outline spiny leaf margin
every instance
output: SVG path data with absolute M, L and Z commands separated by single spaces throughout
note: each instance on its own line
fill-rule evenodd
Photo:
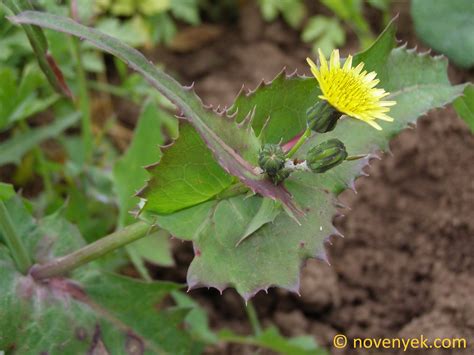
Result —
M 97 47 L 113 55 L 126 62 L 128 66 L 142 75 L 153 86 L 181 110 L 180 118 L 188 120 L 200 134 L 219 163 L 228 173 L 235 176 L 252 190 L 262 195 L 276 200 L 280 200 L 290 213 L 296 215 L 303 215 L 302 211 L 295 205 L 293 199 L 283 185 L 275 185 L 256 170 L 260 142 L 253 132 L 251 125 L 251 117 L 240 125 L 222 111 L 217 110 L 211 111 L 204 106 L 198 95 L 192 90 L 192 86 L 188 88 L 184 88 L 174 79 L 156 67 L 139 52 L 116 39 L 91 28 L 82 25 L 68 18 L 35 11 L 25 11 L 8 19 L 15 24 L 25 24 L 34 25 L 62 32 L 87 40 Z
M 232 210 L 221 203 L 213 201 L 165 218 L 158 217 L 158 224 L 169 229 L 171 233 L 194 242 L 196 254 L 188 272 L 188 283 L 190 287 L 211 286 L 221 290 L 232 285 L 246 299 L 271 286 L 280 286 L 297 292 L 299 285 L 299 268 L 305 259 L 316 256 L 326 260 L 323 241 L 338 233 L 332 224 L 332 218 L 336 212 L 337 195 L 347 188 L 354 188 L 355 180 L 365 174 L 364 170 L 371 158 L 378 157 L 378 152 L 388 149 L 389 140 L 430 109 L 443 106 L 462 94 L 464 86 L 451 87 L 446 74 L 448 62 L 440 57 L 432 58 L 425 53 L 420 54 L 402 47 L 391 50 L 391 46 L 384 46 L 387 55 L 382 66 L 382 87 L 392 91 L 392 96 L 401 102 L 391 111 L 396 122 L 384 124 L 384 130 L 379 132 L 354 119 L 343 118 L 333 133 L 313 136 L 296 156 L 302 160 L 306 150 L 314 144 L 330 138 L 340 138 L 346 143 L 350 154 L 366 154 L 366 158 L 346 163 L 324 174 L 296 173 L 286 181 L 286 185 L 307 214 L 299 227 L 282 212 L 273 222 L 265 225 L 254 233 L 236 249 L 231 249 L 237 233 L 224 232 L 226 225 L 220 226 L 219 219 L 234 220 L 243 215 L 244 206 L 238 208 L 224 218 L 215 218 L 217 209 Z M 293 88 L 293 98 L 298 96 L 297 84 L 306 88 L 310 79 L 316 84 L 316 80 L 291 75 L 281 82 L 282 73 L 277 78 L 276 85 L 282 86 L 286 83 Z M 261 105 L 256 104 L 255 115 L 267 118 L 271 113 L 271 105 L 265 106 L 266 99 Z M 270 83 L 263 86 L 248 97 L 251 102 L 261 91 L 269 90 Z M 295 105 L 289 109 L 301 114 L 306 112 L 306 108 Z M 187 220 L 187 225 L 176 225 L 181 220 Z M 278 136 L 267 138 L 278 142 Z M 238 198 L 234 198 L 233 205 L 239 204 Z M 270 112 L 258 112 L 266 107 Z M 287 125 L 293 124 L 289 115 Z M 255 104 L 245 106 L 253 110 Z M 394 31 L 387 31 L 388 35 L 393 36 Z

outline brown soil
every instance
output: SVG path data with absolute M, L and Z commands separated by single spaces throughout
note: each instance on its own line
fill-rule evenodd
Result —
M 332 346 L 332 337 L 339 332 L 351 338 L 388 337 L 464 337 L 474 347 L 474 215 L 474 137 L 452 108 L 431 113 L 420 120 L 417 129 L 405 131 L 391 143 L 392 153 L 380 161 L 375 161 L 368 171 L 371 176 L 357 180 L 357 194 L 346 192 L 340 197 L 352 209 L 336 223 L 346 237 L 335 239 L 328 249 L 331 266 L 315 260 L 309 261 L 303 270 L 300 296 L 279 290 L 257 295 L 255 305 L 264 325 L 276 324 L 285 335 L 313 334 L 321 345 L 340 355 Z M 229 105 L 243 84 L 250 88 L 255 87 L 261 79 L 270 80 L 284 67 L 307 72 L 304 61 L 310 50 L 299 41 L 298 34 L 281 23 L 264 24 L 254 7 L 245 10 L 238 25 L 220 29 L 220 33 L 201 49 L 178 54 L 163 50 L 156 52 L 156 59 L 164 63 L 187 83 L 196 82 L 197 91 L 207 103 Z M 232 327 L 236 332 L 247 333 L 249 329 L 241 300 L 232 290 L 225 291 L 222 297 L 212 290 L 199 290 L 190 292 L 210 313 L 213 328 Z M 176 259 L 180 267 L 172 271 L 156 268 L 157 277 L 184 281 L 186 269 L 192 259 L 192 250 L 188 245 L 177 242 Z M 397 3 L 396 10 L 400 12 L 400 35 L 411 47 L 416 44 L 406 3 Z M 473 73 L 450 68 L 450 74 L 454 82 L 473 81 Z M 229 346 L 224 348 L 210 349 L 210 353 L 240 354 L 247 351 L 241 347 Z M 353 52 L 357 47 L 352 40 L 342 53 Z M 458 354 L 461 350 L 450 350 L 443 353 Z M 430 354 L 440 354 L 433 349 Z

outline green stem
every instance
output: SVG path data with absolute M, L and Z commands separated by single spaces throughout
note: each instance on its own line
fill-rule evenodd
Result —
M 54 190 L 50 174 L 49 175 L 48 169 L 46 165 L 46 159 L 43 152 L 39 147 L 35 147 L 33 151 L 34 156 L 36 161 L 38 165 L 38 170 L 42 178 L 44 185 L 45 191 L 49 202 L 50 201 L 51 201 L 54 195 Z
M 3 201 L 0 201 L 0 229 L 2 232 L 3 237 L 11 253 L 20 272 L 26 275 L 32 263 L 26 248 L 16 230 L 12 220 L 8 211 Z
M 36 145 L 33 150 L 34 157 L 38 166 L 38 171 L 40 174 L 43 181 L 44 187 L 48 201 L 51 201 L 54 195 L 54 190 L 52 181 L 48 169 L 46 165 L 46 159 L 44 154 L 40 147 Z M 24 121 L 20 121 L 19 124 L 20 128 L 25 132 L 31 131 L 29 125 Z
M 60 94 L 70 98 L 71 94 L 67 85 L 62 77 L 62 74 L 56 73 L 52 65 L 48 59 L 48 45 L 47 40 L 41 28 L 29 25 L 22 25 L 23 30 L 27 36 L 31 46 L 36 55 L 36 59 L 41 69 L 49 82 L 56 91 Z M 4 0 L 5 6 L 16 15 L 17 15 L 23 11 L 30 10 L 34 10 L 34 9 L 28 0 Z
M 352 161 L 362 159 L 367 157 L 367 154 L 361 154 L 359 155 L 355 155 L 349 156 L 344 160 L 348 161 Z
M 153 227 L 145 222 L 140 221 L 121 230 L 117 231 L 65 256 L 53 260 L 45 264 L 33 266 L 30 273 L 37 280 L 49 278 L 62 275 L 102 256 L 121 247 L 146 236 L 150 232 Z
M 92 152 L 93 136 L 92 132 L 91 115 L 89 92 L 88 91 L 86 74 L 84 69 L 78 40 L 74 38 L 71 38 L 72 54 L 74 56 L 76 63 L 76 71 L 79 94 L 79 108 L 82 114 L 81 129 L 83 144 L 84 162 L 88 161 Z
M 246 312 L 253 330 L 255 336 L 259 336 L 260 335 L 262 330 L 261 327 L 257 314 L 252 302 L 250 301 L 249 300 L 246 304 Z
M 310 127 L 307 127 L 304 133 L 303 134 L 296 143 L 286 155 L 286 158 L 291 158 L 306 141 L 311 135 L 311 131 L 312 132 Z

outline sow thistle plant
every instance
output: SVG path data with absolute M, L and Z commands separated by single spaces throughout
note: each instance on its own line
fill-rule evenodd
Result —
M 82 330 L 93 340 L 99 323 L 104 344 L 113 353 L 121 353 L 121 346 L 137 340 L 146 351 L 179 353 L 172 338 L 160 338 L 164 326 L 185 318 L 185 311 L 154 314 L 155 301 L 177 288 L 175 284 L 139 283 L 116 275 L 104 274 L 93 260 L 160 229 L 194 245 L 195 256 L 188 269 L 187 282 L 189 289 L 204 286 L 222 289 L 233 287 L 247 300 L 261 290 L 278 286 L 298 293 L 300 267 L 307 258 L 317 257 L 327 260 L 324 243 L 332 236 L 340 235 L 331 222 L 337 211 L 337 195 L 346 189 L 352 188 L 371 158 L 388 148 L 390 139 L 431 109 L 444 106 L 462 94 L 465 85 L 452 86 L 446 76 L 446 59 L 417 53 L 404 47 L 395 48 L 395 26 L 392 22 L 369 49 L 340 62 L 338 50 L 333 52 L 329 62 L 320 53 L 319 66 L 308 60 L 314 78 L 281 72 L 272 82 L 262 84 L 254 91 L 242 91 L 229 109 L 223 111 L 206 108 L 192 89 L 181 86 L 177 81 L 156 67 L 139 52 L 110 37 L 67 18 L 28 10 L 9 19 L 16 24 L 42 27 L 76 36 L 121 59 L 141 75 L 176 106 L 180 117 L 179 136 L 172 144 L 161 148 L 161 160 L 147 167 L 149 179 L 138 194 L 141 200 L 137 222 L 85 246 L 73 228 L 52 216 L 38 224 L 33 223 L 19 197 L 8 200 L 0 211 L 1 233 L 9 249 L 0 248 L 0 305 L 0 329 L 11 329 L 0 337 L 0 349 L 15 343 L 17 352 L 22 350 L 22 339 L 34 339 L 40 329 L 49 329 L 58 344 L 68 344 L 69 350 L 88 349 L 89 345 L 63 329 Z M 175 334 L 188 352 L 193 342 L 174 328 L 168 334 Z M 148 149 L 156 149 L 156 142 L 150 140 Z M 53 249 L 38 256 L 35 250 Z M 72 318 L 74 327 L 69 327 Z
M 347 115 L 363 121 L 378 130 L 382 130 L 381 126 L 374 121 L 378 119 L 392 123 L 393 119 L 387 115 L 391 106 L 395 105 L 396 101 L 382 101 L 381 99 L 391 94 L 384 90 L 376 87 L 379 81 L 375 72 L 362 71 L 365 63 L 359 63 L 356 68 L 352 67 L 352 58 L 350 54 L 341 68 L 339 50 L 332 51 L 329 66 L 323 53 L 319 49 L 320 68 L 308 57 L 307 61 L 313 74 L 317 80 L 322 93 L 319 97 L 322 100 L 307 110 L 307 130 L 286 155 L 280 146 L 268 144 L 264 146 L 259 155 L 259 166 L 275 184 L 282 182 L 295 170 L 305 170 L 317 173 L 323 173 L 341 163 L 348 157 L 344 144 L 339 139 L 331 139 L 314 147 L 309 150 L 305 161 L 295 164 L 290 159 L 307 139 L 313 130 L 320 133 L 325 133 L 333 130 L 342 115 Z

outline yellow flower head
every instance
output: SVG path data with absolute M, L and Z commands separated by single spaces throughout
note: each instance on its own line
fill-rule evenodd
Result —
M 377 74 L 373 72 L 362 71 L 365 63 L 361 63 L 352 69 L 352 56 L 348 56 L 343 66 L 341 68 L 339 54 L 339 50 L 333 50 L 330 57 L 329 65 L 323 53 L 319 50 L 320 67 L 318 68 L 312 60 L 307 58 L 308 63 L 314 76 L 318 80 L 322 94 L 319 97 L 327 102 L 340 112 L 363 121 L 369 124 L 378 130 L 382 129 L 379 124 L 374 121 L 378 119 L 391 122 L 393 118 L 386 115 L 390 110 L 389 106 L 395 105 L 396 101 L 382 101 L 380 100 L 390 94 L 384 90 L 375 87 L 380 81 L 375 78 Z

